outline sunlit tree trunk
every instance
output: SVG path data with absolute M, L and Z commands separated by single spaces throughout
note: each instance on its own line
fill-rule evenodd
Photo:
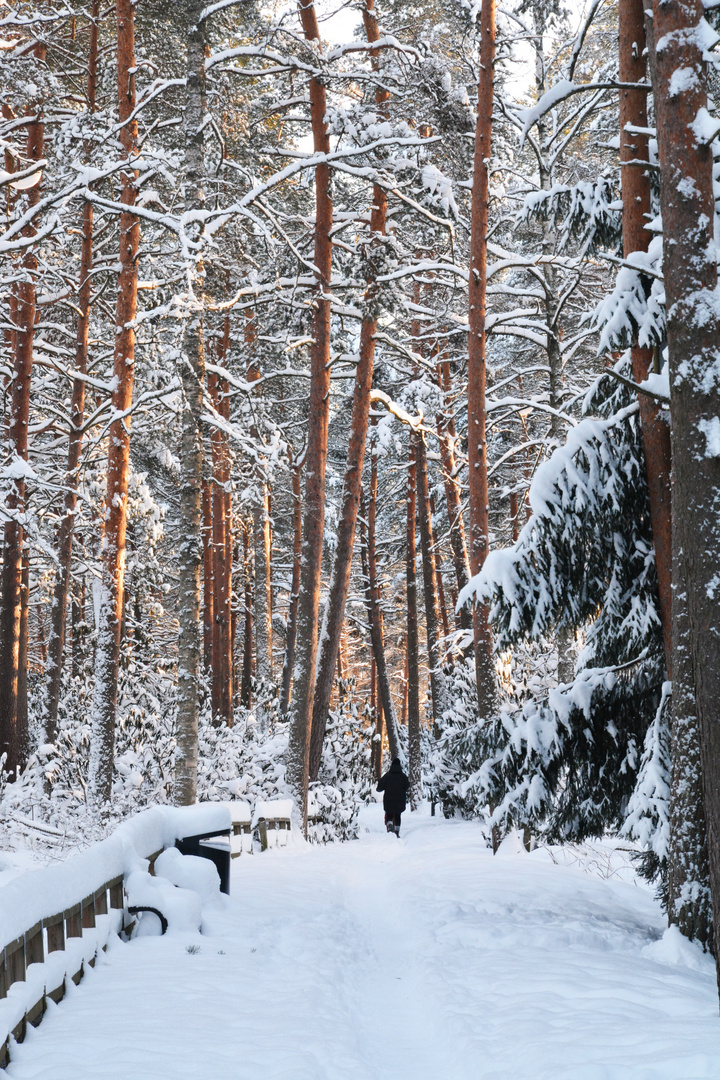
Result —
M 78 476 L 82 448 L 85 395 L 85 379 L 81 377 L 74 380 L 70 408 L 70 433 L 65 480 L 64 516 L 59 527 L 57 545 L 58 561 L 51 613 L 50 630 L 48 639 L 47 688 L 45 727 L 45 741 L 51 743 L 55 741 L 59 700 L 63 667 L 68 598 L 77 498 Z M 83 218 L 75 354 L 75 369 L 82 377 L 87 371 L 90 311 L 91 307 L 91 274 L 93 259 L 93 204 L 86 200 L 83 209 Z M 95 112 L 97 77 L 99 0 L 92 0 L 89 30 L 87 95 L 89 112 Z M 86 153 L 90 152 L 90 144 L 86 144 Z
M 371 470 L 370 497 L 366 519 L 368 528 L 363 530 L 361 552 L 365 585 L 366 604 L 370 623 L 370 632 L 379 700 L 375 713 L 379 718 L 380 706 L 384 717 L 389 749 L 392 758 L 400 757 L 400 748 L 397 722 L 388 675 L 384 642 L 382 613 L 381 609 L 375 546 L 375 515 L 377 488 L 376 463 Z
M 421 756 L 419 678 L 419 657 L 417 591 L 416 508 L 417 473 L 416 450 L 416 435 L 410 434 L 406 512 L 406 592 L 407 620 L 406 643 L 407 671 L 407 710 L 410 790 L 413 807 L 417 805 L 421 788 Z
M 333 671 L 339 646 L 351 571 L 357 515 L 362 491 L 362 479 L 372 384 L 379 299 L 379 290 L 371 257 L 367 262 L 367 282 L 360 333 L 360 348 L 355 380 L 341 512 L 337 530 L 337 542 L 331 578 L 328 603 L 320 640 L 318 667 L 314 693 L 310 758 L 310 778 L 316 779 L 319 770 L 333 680 Z M 370 223 L 369 249 L 371 253 L 381 244 L 386 230 L 387 198 L 384 189 L 374 184 Z M 368 42 L 376 42 L 380 36 L 373 0 L 368 0 L 362 14 Z M 389 94 L 384 88 L 378 87 L 375 97 L 377 115 L 385 115 Z M 379 52 L 375 49 L 371 53 L 373 69 L 379 71 Z
M 672 674 L 672 549 L 670 473 L 671 469 L 670 430 L 655 401 L 645 394 L 639 394 L 638 399 L 644 447 L 664 646 L 668 676 Z M 624 89 L 619 92 L 619 103 L 623 249 L 625 260 L 637 251 L 646 252 L 652 235 L 647 228 L 651 212 L 650 171 L 643 164 L 649 161 L 647 94 L 643 89 Z M 644 15 L 645 0 L 625 0 L 619 6 L 619 77 L 621 82 L 639 84 L 647 80 Z M 651 371 L 654 351 L 649 347 L 642 348 L 635 342 L 631 349 L 633 376 L 636 382 L 643 382 Z
M 422 434 L 418 433 L 415 440 L 418 520 L 420 529 L 428 656 L 434 724 L 437 732 L 447 705 L 447 693 L 444 673 L 442 669 L 442 630 L 436 582 L 436 573 L 428 480 L 426 448 Z
M 479 18 L 480 40 L 480 66 L 473 174 L 470 249 L 468 363 L 468 438 L 470 530 L 469 546 L 470 566 L 473 574 L 480 573 L 489 549 L 489 505 L 486 424 L 486 333 L 487 243 L 489 203 L 489 167 L 491 146 L 494 81 L 493 72 L 495 48 L 495 0 L 484 0 Z M 487 604 L 478 604 L 473 609 L 473 616 L 478 704 L 481 718 L 488 718 L 494 709 L 496 698 L 496 684 L 492 638 Z
M 0 752 L 7 755 L 4 768 L 13 778 L 24 766 L 28 754 L 27 704 L 19 698 L 27 683 L 20 685 L 21 645 L 24 597 L 22 584 L 24 547 L 24 531 L 20 520 L 26 509 L 26 480 L 28 456 L 28 433 L 36 308 L 37 255 L 31 243 L 20 258 L 21 273 L 12 290 L 10 307 L 14 317 L 12 340 L 14 346 L 12 383 L 10 391 L 9 440 L 9 484 L 5 502 L 8 513 L 3 537 L 2 596 L 0 607 Z M 28 114 L 36 114 L 27 127 L 26 159 L 31 163 L 43 157 L 44 127 L 41 102 L 28 105 Z M 40 197 L 40 183 L 30 189 L 27 199 L 28 210 L 36 205 Z M 44 61 L 45 47 L 38 44 L 33 51 L 37 60 Z M 36 232 L 34 225 L 27 225 L 23 231 L 23 238 L 31 238 Z
M 212 515 L 212 481 L 210 476 L 203 476 L 202 487 L 202 504 L 203 566 L 203 618 L 204 664 L 206 672 L 211 669 L 212 659 L 212 642 L 214 618 L 213 601 L 214 586 L 213 581 Z
M 442 413 L 437 416 L 436 420 L 449 525 L 450 541 L 458 593 L 467 585 L 469 578 L 469 569 L 462 510 L 460 486 L 457 480 L 457 468 L 455 454 L 455 433 L 450 404 L 450 393 L 451 389 L 449 363 L 446 359 L 438 362 L 438 381 L 443 391 L 444 408 Z M 470 629 L 472 621 L 468 608 L 463 607 L 458 614 L 458 621 L 461 628 Z
M 119 136 L 128 163 L 120 175 L 123 210 L 120 216 L 119 264 L 114 351 L 114 380 L 111 401 L 113 419 L 109 426 L 105 517 L 103 537 L 101 597 L 95 664 L 95 685 L 90 762 L 90 786 L 93 799 L 99 804 L 109 801 L 112 788 L 118 675 L 124 586 L 130 435 L 130 415 L 134 380 L 135 326 L 138 275 L 137 266 L 140 233 L 138 219 L 132 211 L 137 197 L 136 175 L 132 161 L 137 152 L 137 120 L 131 118 L 136 106 L 134 32 L 134 6 L 131 0 L 116 0 L 118 105 L 121 127 Z
M 240 703 L 245 708 L 250 708 L 252 697 L 253 655 L 253 575 L 252 558 L 250 550 L 250 528 L 246 521 L 243 531 L 243 559 L 245 580 L 244 587 L 244 602 L 245 608 L 243 642 L 243 658 L 241 676 Z
M 303 458 L 292 466 L 293 529 L 292 570 L 290 600 L 288 612 L 280 705 L 280 713 L 285 716 L 289 707 L 297 628 L 297 612 L 299 595 L 302 548 L 302 514 L 301 491 L 301 473 Z
M 314 257 L 317 285 L 313 323 L 313 341 L 310 348 L 311 368 L 303 532 L 300 590 L 297 620 L 297 640 L 287 759 L 287 777 L 301 804 L 303 820 L 307 819 L 307 795 L 312 714 L 318 639 L 318 614 L 323 546 L 325 499 L 325 481 L 329 412 L 331 327 L 330 286 L 332 263 L 332 227 L 333 213 L 329 165 L 322 163 L 315 168 L 316 215 Z M 325 86 L 319 79 L 312 78 L 309 87 L 313 148 L 316 153 L 329 154 L 330 142 L 326 121 L 327 105 Z M 300 0 L 299 10 L 305 39 L 320 53 L 320 33 L 314 4 Z

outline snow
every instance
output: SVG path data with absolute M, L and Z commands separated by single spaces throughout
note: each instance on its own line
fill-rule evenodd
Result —
M 522 136 L 523 140 L 534 124 L 544 115 L 569 96 L 577 92 L 578 86 L 569 80 L 561 79 L 545 93 L 532 108 L 517 108 L 518 115 L 523 122 Z
M 512 834 L 494 859 L 480 824 L 407 813 L 400 841 L 382 831 L 382 810 L 373 805 L 362 811 L 361 839 L 341 845 L 295 845 L 234 863 L 231 896 L 203 910 L 203 935 L 191 930 L 112 943 L 94 968 L 13 1052 L 7 1080 L 198 1080 L 452 1080 L 714 1080 L 720 1073 L 720 1030 L 713 960 L 669 930 L 650 889 L 638 884 L 615 846 L 599 844 L 584 859 L 568 849 L 540 849 L 528 855 Z
M 117 876 L 146 870 L 146 859 L 166 847 L 173 846 L 177 838 L 231 828 L 230 812 L 225 804 L 205 803 L 185 808 L 156 806 L 139 814 L 120 825 L 111 836 L 64 861 L 14 878 L 0 889 L 0 946 L 13 941 L 41 919 L 48 918 L 74 905 Z
M 292 799 L 282 799 L 278 800 L 258 800 L 255 805 L 252 821 L 253 827 L 259 821 L 263 819 L 271 821 L 276 820 L 291 820 L 294 805 Z

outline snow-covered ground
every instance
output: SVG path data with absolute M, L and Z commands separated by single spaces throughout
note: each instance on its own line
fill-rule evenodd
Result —
M 665 928 L 663 916 L 650 891 L 619 872 L 603 878 L 614 862 L 599 848 L 595 867 L 541 850 L 528 855 L 509 842 L 494 859 L 487 850 L 478 824 L 407 815 L 401 840 L 380 831 L 381 811 L 373 806 L 364 811 L 362 839 L 341 845 L 310 847 L 300 844 L 234 860 L 231 898 L 205 911 L 204 934 L 171 934 L 114 944 L 79 986 L 14 1051 L 7 1080 L 387 1080 L 716 1080 L 720 1075 L 720 1020 L 712 960 Z

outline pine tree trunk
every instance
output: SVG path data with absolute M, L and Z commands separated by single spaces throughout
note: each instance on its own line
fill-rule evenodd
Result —
M 307 797 L 311 728 L 318 639 L 318 615 L 323 547 L 325 498 L 325 479 L 329 414 L 331 328 L 330 323 L 330 284 L 332 265 L 332 242 L 331 233 L 333 216 L 330 167 L 323 163 L 315 168 L 316 214 L 314 260 L 317 283 L 313 324 L 313 341 L 310 348 L 311 368 L 302 558 L 297 621 L 297 642 L 287 761 L 287 778 L 299 799 L 304 824 L 307 819 Z M 325 87 L 320 80 L 312 78 L 309 87 L 313 148 L 316 153 L 327 154 L 331 150 L 326 120 L 327 104 Z M 314 3 L 300 0 L 299 8 L 303 31 L 307 41 L 320 51 L 320 35 Z
M 400 748 L 397 721 L 394 708 L 387 669 L 383 635 L 383 625 L 377 571 L 375 545 L 375 512 L 377 479 L 375 467 L 371 472 L 370 497 L 367 518 L 367 532 L 363 529 L 361 552 L 365 588 L 366 602 L 369 617 L 371 641 L 379 697 L 385 724 L 391 759 L 400 758 Z M 376 714 L 379 718 L 380 708 L 376 707 Z M 361 512 L 365 518 L 364 507 Z M 382 730 L 378 724 L 378 731 Z
M 660 173 L 660 198 L 663 227 L 663 256 L 671 394 L 674 550 L 681 552 L 687 599 L 688 643 L 692 657 L 701 746 L 716 959 L 720 987 L 720 609 L 718 605 L 720 553 L 720 534 L 717 528 L 717 500 L 720 487 L 720 438 L 718 431 L 720 388 L 716 374 L 720 328 L 716 302 L 717 270 L 713 232 L 714 206 L 712 149 L 702 130 L 703 111 L 707 109 L 706 72 L 702 59 L 699 25 L 704 13 L 702 0 L 655 0 L 653 7 L 656 82 L 655 93 Z M 680 89 L 672 80 L 678 71 L 684 72 Z
M 255 560 L 255 587 L 254 610 L 256 661 L 256 678 L 269 684 L 273 678 L 272 655 L 273 642 L 272 621 L 271 552 L 271 542 L 268 485 L 261 480 L 261 504 L 255 507 L 253 515 L 253 525 Z
M 415 438 L 418 520 L 420 531 L 428 656 L 433 714 L 435 732 L 439 731 L 443 715 L 447 707 L 447 696 L 445 676 L 442 667 L 442 635 L 436 579 L 431 512 L 428 481 L 426 449 L 423 437 L 420 433 Z
M 203 616 L 204 666 L 206 671 L 210 671 L 212 664 L 212 650 L 214 615 L 213 597 L 214 599 L 212 529 L 212 481 L 210 477 L 204 475 L 202 483 L 202 505 L 203 565 Z
M 68 598 L 77 498 L 78 474 L 82 448 L 85 393 L 85 378 L 76 378 L 73 383 L 70 411 L 70 433 L 65 480 L 64 515 L 58 531 L 58 564 L 54 589 L 48 643 L 47 684 L 45 712 L 45 741 L 52 744 L 56 739 L 58 707 L 63 667 Z M 82 376 L 87 372 L 89 329 L 91 302 L 91 275 L 93 259 L 93 204 L 86 200 L 83 209 L 83 218 L 75 354 L 75 368 Z M 89 33 L 87 93 L 89 113 L 95 112 L 97 77 L 99 14 L 99 0 L 92 0 Z M 85 144 L 86 155 L 90 153 L 90 144 Z
M 370 258 L 367 262 L 367 281 L 360 334 L 360 348 L 355 380 L 341 512 L 337 530 L 337 543 L 331 577 L 328 604 L 320 638 L 320 649 L 314 694 L 310 756 L 310 778 L 316 780 L 319 770 L 332 688 L 335 660 L 338 652 L 351 571 L 357 517 L 362 489 L 362 478 L 372 385 L 379 298 L 373 263 Z M 375 184 L 371 212 L 369 248 L 371 252 L 382 243 L 386 228 L 387 200 L 384 189 Z M 380 36 L 373 0 L 367 0 L 363 18 L 368 42 L 377 41 Z M 389 93 L 379 87 L 376 93 L 376 108 L 379 116 L 383 116 Z M 371 51 L 373 70 L 378 71 L 379 61 L 377 51 Z
M 245 576 L 244 598 L 245 610 L 243 646 L 243 659 L 241 677 L 240 702 L 243 708 L 250 708 L 252 697 L 253 658 L 253 571 L 249 540 L 250 536 L 250 528 L 246 522 L 243 534 L 244 568 Z
M 412 433 L 409 440 L 409 453 L 407 491 L 406 539 L 406 604 L 407 709 L 410 790 L 411 794 L 411 805 L 415 808 L 419 799 L 422 779 L 421 764 L 420 708 L 419 695 L 419 652 L 417 598 L 416 503 L 417 477 L 416 438 Z
M 674 589 L 673 612 L 673 657 L 671 749 L 670 832 L 668 848 L 668 919 L 690 940 L 698 940 L 706 949 L 712 942 L 712 919 L 706 825 L 698 721 L 695 703 L 695 683 L 686 604 L 686 594 L 681 575 L 682 553 L 677 551 L 673 566 Z
M 20 280 L 13 286 L 11 308 L 14 316 L 13 345 L 13 379 L 10 393 L 9 438 L 10 465 L 12 473 L 5 501 L 9 515 L 4 526 L 2 578 L 2 598 L 0 608 L 0 752 L 7 755 L 4 767 L 11 777 L 16 777 L 26 763 L 28 750 L 27 703 L 19 699 L 26 690 L 26 681 L 21 682 L 21 643 L 23 612 L 23 588 L 24 531 L 18 519 L 26 512 L 26 464 L 28 460 L 28 438 L 36 304 L 37 257 L 33 246 L 29 244 L 20 260 Z M 29 112 L 36 111 L 37 119 L 27 125 L 26 157 L 29 163 L 43 157 L 44 137 L 42 102 L 29 106 Z M 41 186 L 37 184 L 28 191 L 27 204 L 28 210 L 39 202 Z M 38 60 L 45 60 L 45 46 L 37 45 L 33 53 Z M 23 238 L 31 238 L 37 231 L 32 224 L 23 229 Z
M 648 395 L 640 394 L 638 398 L 644 447 L 650 509 L 658 583 L 660 613 L 668 676 L 672 671 L 672 552 L 670 475 L 671 469 L 670 430 L 656 403 Z M 649 161 L 649 135 L 637 131 L 648 127 L 647 92 L 626 89 L 619 92 L 620 152 L 621 167 L 623 250 L 625 260 L 635 251 L 647 252 L 651 234 L 646 227 L 651 211 L 649 169 L 639 164 Z M 619 6 L 619 78 L 622 83 L 641 83 L 647 79 L 644 14 L 645 0 L 625 0 Z M 635 382 L 644 382 L 652 368 L 653 349 L 639 347 L 636 341 L 630 351 Z M 631 133 L 626 130 L 629 125 L 635 130 Z
M 218 724 L 225 723 L 232 727 L 233 717 L 232 701 L 233 691 L 232 600 L 232 566 L 233 548 L 231 531 L 230 474 L 229 447 L 226 433 L 215 425 L 211 433 L 212 471 L 211 503 L 212 509 L 213 618 L 212 636 L 211 687 L 213 723 Z M 208 375 L 208 389 L 216 410 L 223 419 L 228 419 L 229 389 L 227 381 L 212 370 Z M 226 319 L 223 336 L 219 349 L 219 363 L 223 361 L 229 338 L 229 320 Z
M 205 352 L 203 322 L 203 266 L 200 257 L 190 254 L 186 268 L 188 280 L 187 316 L 184 328 L 181 373 L 183 394 L 180 513 L 182 543 L 179 557 L 178 709 L 176 725 L 177 744 L 175 757 L 174 800 L 177 805 L 194 805 L 197 795 L 198 731 L 203 653 L 202 598 L 203 535 L 203 437 L 201 423 L 205 377 Z M 184 210 L 201 212 L 205 205 L 203 185 L 205 172 L 204 129 L 206 116 L 205 21 L 200 19 L 203 6 L 202 0 L 185 0 L 186 36 L 187 51 L 184 123 Z M 197 230 L 192 237 L 195 244 L 201 240 Z
M 131 118 L 136 104 L 134 34 L 134 5 L 131 0 L 116 0 L 117 42 L 118 113 L 121 124 L 120 139 L 129 164 L 121 174 L 123 212 L 120 216 L 119 267 L 114 352 L 114 386 L 111 399 L 113 419 L 109 426 L 106 503 L 103 542 L 101 596 L 95 667 L 95 685 L 90 762 L 90 791 L 95 803 L 106 803 L 110 799 L 112 787 L 121 621 L 123 607 L 130 437 L 130 410 L 133 392 L 135 337 L 134 323 L 137 307 L 137 262 L 140 232 L 138 219 L 132 212 L 137 196 L 136 177 L 131 160 L 137 153 L 137 121 Z
M 297 613 L 299 594 L 302 547 L 301 473 L 303 458 L 293 466 L 292 475 L 293 521 L 293 557 L 290 602 L 288 612 L 280 707 L 281 714 L 285 716 L 289 707 L 297 628 Z
M 450 409 L 450 393 L 451 389 L 449 364 L 446 359 L 438 363 L 438 381 L 443 391 L 444 401 L 443 414 L 436 417 L 436 422 L 441 459 L 449 525 L 450 541 L 458 593 L 467 585 L 469 578 L 469 569 L 462 510 L 460 487 L 457 481 L 457 469 L 455 457 L 455 432 Z M 473 621 L 467 607 L 463 607 L 458 614 L 458 621 L 460 628 L 469 630 Z
M 495 0 L 483 2 L 480 18 L 480 67 L 473 175 L 470 252 L 468 360 L 468 445 L 470 528 L 469 551 L 471 572 L 476 575 L 482 568 L 489 549 L 489 505 L 486 428 L 486 332 L 487 242 L 489 198 L 489 165 L 491 149 L 495 39 Z M 492 637 L 487 604 L 477 604 L 473 609 L 476 678 L 480 718 L 489 718 L 496 705 L 496 685 Z

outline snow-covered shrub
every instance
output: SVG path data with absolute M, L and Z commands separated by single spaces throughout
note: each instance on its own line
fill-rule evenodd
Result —
M 375 727 L 368 722 L 364 709 L 346 695 L 329 714 L 320 772 L 317 783 L 311 785 L 310 792 L 311 823 L 308 832 L 310 840 L 318 842 L 334 839 L 344 840 L 357 837 L 357 817 L 360 806 L 373 801 L 374 783 L 371 760 L 371 750 Z

